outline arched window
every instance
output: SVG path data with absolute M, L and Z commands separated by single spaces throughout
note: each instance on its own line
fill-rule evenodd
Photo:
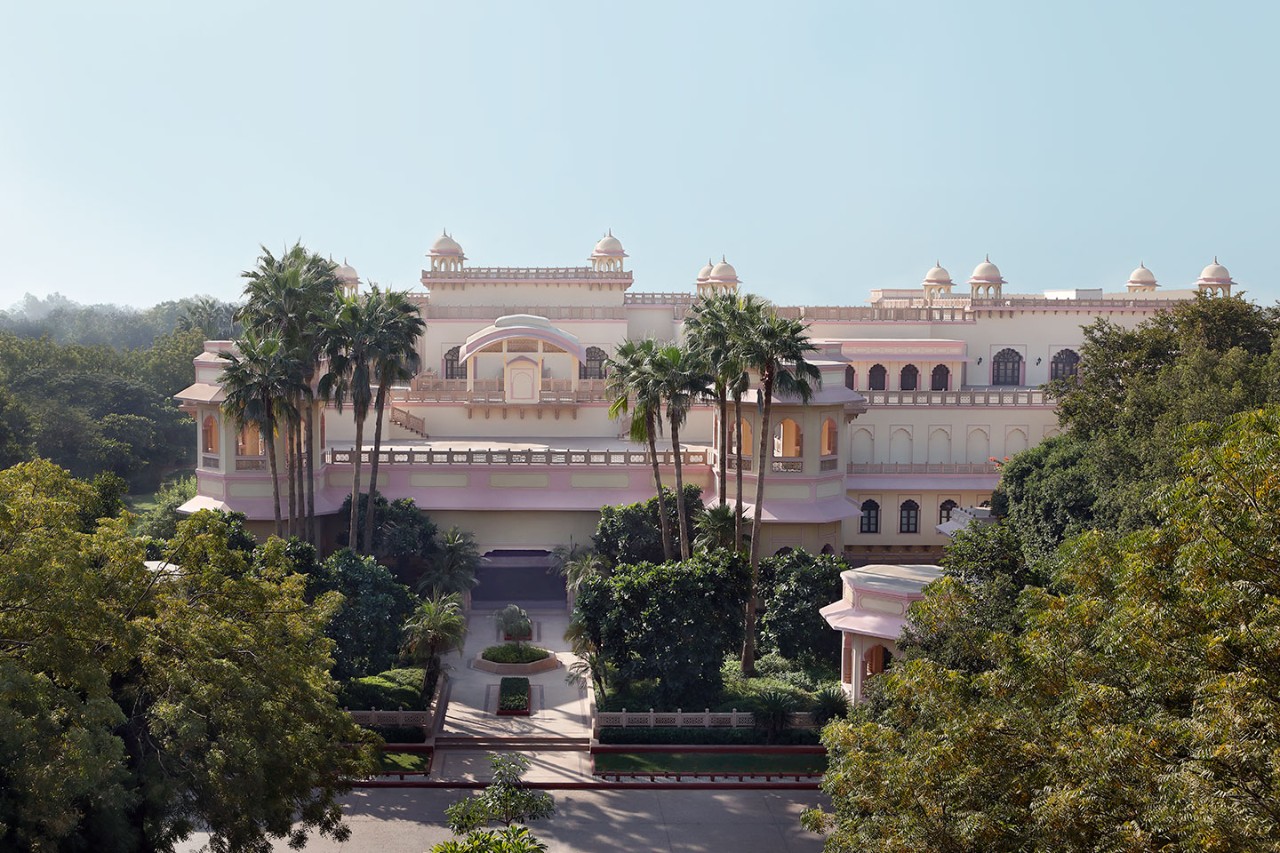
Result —
M 1064 349 L 1057 352 L 1053 357 L 1051 362 L 1050 379 L 1055 380 L 1078 376 L 1079 363 L 1081 359 L 1078 353 L 1070 349 Z
M 465 372 L 459 363 L 459 356 L 460 346 L 455 346 L 445 351 L 443 362 L 443 378 L 447 380 L 450 379 L 462 379 L 466 378 Z
M 860 533 L 867 534 L 874 534 L 879 532 L 880 505 L 874 500 L 868 499 L 861 504 Z
M 845 387 L 851 390 L 856 390 L 856 371 L 850 364 L 845 369 Z
M 579 379 L 604 379 L 604 366 L 607 355 L 604 350 L 598 347 L 593 346 L 586 348 L 585 359 L 579 366 Z
M 832 456 L 837 454 L 838 430 L 834 419 L 828 418 L 823 421 L 821 437 L 821 455 L 826 456 Z
M 900 506 L 900 514 L 899 533 L 919 533 L 919 505 L 913 500 L 906 500 Z
M 261 439 L 260 431 L 255 424 L 247 424 L 240 430 L 237 441 L 237 456 L 260 456 L 265 454 L 265 444 Z
M 907 365 L 901 369 L 900 378 L 900 390 L 907 391 L 913 391 L 917 390 L 919 382 L 919 369 L 914 365 Z
M 788 555 L 792 553 L 794 549 L 789 546 L 784 546 L 776 551 L 774 555 L 775 557 L 779 557 Z
M 950 378 L 950 371 L 948 367 L 940 364 L 933 368 L 931 376 L 931 391 L 945 391 L 949 390 Z
M 885 646 L 878 644 L 868 649 L 864 656 L 864 677 L 870 677 L 883 673 L 890 668 L 892 660 L 891 654 Z
M 820 553 L 824 555 L 834 555 L 834 547 L 829 543 L 823 545 Z
M 212 415 L 207 415 L 202 422 L 202 444 L 203 452 L 214 454 L 219 453 L 218 428 L 217 419 Z
M 744 418 L 740 421 L 742 434 L 742 454 L 747 457 L 752 456 L 754 449 L 752 428 L 750 422 Z M 730 448 L 732 452 L 736 452 L 737 430 L 731 428 L 729 438 Z
M 773 455 L 777 458 L 797 458 L 803 455 L 803 437 L 799 426 L 792 418 L 784 418 L 778 425 L 774 433 L 774 444 Z
M 939 508 L 939 524 L 945 523 L 950 521 L 953 511 L 957 508 L 958 504 L 953 500 L 948 499 L 941 504 Z
M 1017 386 L 1021 384 L 1022 355 L 1013 349 L 1007 348 L 997 353 L 992 360 L 992 386 Z
M 887 370 L 883 365 L 877 364 L 870 368 L 868 376 L 870 390 L 881 391 L 886 390 L 887 384 Z

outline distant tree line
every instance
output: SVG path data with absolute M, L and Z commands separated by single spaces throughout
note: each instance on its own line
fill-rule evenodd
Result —
M 207 339 L 231 339 L 239 330 L 234 318 L 236 305 L 206 296 L 198 296 L 166 301 L 144 309 L 110 304 L 82 305 L 56 292 L 43 299 L 28 293 L 21 302 L 7 310 L 0 310 L 0 330 L 24 338 L 48 338 L 60 344 L 78 344 L 88 346 L 106 346 L 119 349 L 144 349 L 150 347 L 156 339 L 173 331 L 200 330 Z

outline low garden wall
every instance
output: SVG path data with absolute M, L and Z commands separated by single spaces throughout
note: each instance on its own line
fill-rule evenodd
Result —
M 752 727 L 755 723 L 753 713 L 734 710 L 727 712 L 705 710 L 701 712 L 684 712 L 681 708 L 674 712 L 656 711 L 651 709 L 647 712 L 629 712 L 625 710 L 618 712 L 596 711 L 594 727 L 597 731 L 603 727 L 722 728 Z M 811 728 L 817 726 L 811 712 L 794 712 L 789 715 L 789 728 Z
M 521 664 L 498 663 L 489 661 L 478 655 L 472 661 L 473 668 L 494 674 L 506 676 L 516 676 L 536 674 L 556 669 L 560 664 L 554 652 L 548 651 L 548 657 L 531 663 Z
M 353 721 L 363 727 L 412 728 L 422 728 L 427 735 L 435 728 L 437 711 L 441 705 L 448 678 L 447 673 L 441 672 L 427 710 L 347 710 Z

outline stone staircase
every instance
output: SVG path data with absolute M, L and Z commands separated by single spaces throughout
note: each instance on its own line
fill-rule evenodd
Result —
M 423 438 L 429 438 L 425 425 L 424 419 L 396 406 L 391 406 L 390 423 L 400 427 Z

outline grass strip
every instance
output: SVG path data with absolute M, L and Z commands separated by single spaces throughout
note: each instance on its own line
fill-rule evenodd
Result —
M 777 754 L 647 752 L 643 753 L 601 753 L 594 756 L 596 772 L 651 773 L 665 772 L 712 773 L 823 773 L 826 768 L 826 756 L 819 754 Z

